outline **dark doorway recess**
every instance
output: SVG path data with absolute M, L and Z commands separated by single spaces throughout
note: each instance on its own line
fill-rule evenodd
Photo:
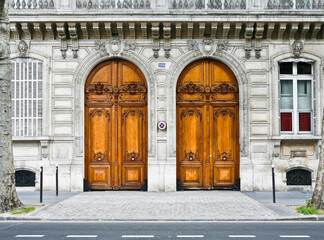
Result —
M 35 173 L 27 170 L 19 170 L 15 172 L 16 187 L 20 187 L 35 186 Z
M 311 185 L 311 172 L 307 170 L 303 169 L 295 169 L 287 172 L 287 185 Z

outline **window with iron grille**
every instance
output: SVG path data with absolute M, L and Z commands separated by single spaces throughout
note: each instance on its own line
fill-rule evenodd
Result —
M 42 107 L 43 101 L 42 97 L 43 83 L 43 63 L 39 60 L 31 58 L 16 58 L 12 60 L 12 79 L 11 83 L 12 101 L 12 121 L 13 137 L 20 137 L 26 136 L 30 137 L 42 136 Z
M 279 64 L 280 74 L 280 92 L 280 128 L 282 134 L 309 134 L 313 132 L 313 126 L 314 110 L 313 112 L 315 101 L 313 87 L 314 87 L 313 68 L 312 63 L 302 62 L 283 62 Z

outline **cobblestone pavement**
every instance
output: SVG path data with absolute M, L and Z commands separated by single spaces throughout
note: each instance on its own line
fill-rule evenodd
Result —
M 279 215 L 273 211 L 251 198 L 240 192 L 228 191 L 196 191 L 174 192 L 165 192 L 161 193 L 143 192 L 124 191 L 114 192 L 106 191 L 104 192 L 84 192 L 42 209 L 29 215 L 29 217 L 54 220 L 152 220 L 225 220 L 234 219 L 239 220 L 276 219 Z

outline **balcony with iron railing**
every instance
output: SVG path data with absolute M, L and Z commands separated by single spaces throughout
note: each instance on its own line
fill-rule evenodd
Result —
M 157 11 L 161 10 L 165 12 L 167 10 L 174 12 L 174 10 L 183 12 L 190 11 L 199 11 L 203 10 L 210 11 L 217 13 L 221 10 L 225 12 L 229 12 L 235 10 L 252 12 L 255 11 L 285 11 L 286 13 L 290 11 L 303 11 L 324 10 L 324 0 L 9 0 L 9 8 L 11 13 L 19 11 L 42 11 L 50 9 L 54 12 L 68 10 L 81 11 L 88 10 L 90 11 L 94 9 L 98 11 L 116 11 L 129 9 L 129 10 L 141 12 L 146 9 L 147 10 Z

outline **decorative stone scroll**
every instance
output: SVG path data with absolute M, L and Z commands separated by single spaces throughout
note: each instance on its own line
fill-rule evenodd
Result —
M 222 53 L 227 51 L 228 47 L 228 41 L 226 40 L 220 40 L 217 42 L 217 46 L 216 50 L 215 55 L 222 56 Z
M 61 48 L 60 46 L 61 54 L 62 58 L 65 59 L 66 57 L 66 52 L 68 48 L 67 41 L 67 37 L 65 32 L 65 28 L 64 24 L 60 23 L 62 24 L 57 24 L 57 30 L 59 38 L 61 42 Z
M 100 55 L 101 56 L 109 55 L 107 51 L 106 45 L 106 41 L 102 40 L 96 40 L 95 42 L 96 50 Z

